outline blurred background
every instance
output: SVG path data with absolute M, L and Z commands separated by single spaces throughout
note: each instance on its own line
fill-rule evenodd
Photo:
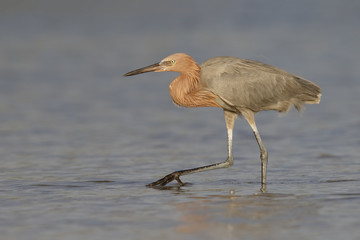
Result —
M 227 0 L 223 1 L 107 0 L 103 1 L 1 0 L 0 6 L 0 234 L 5 239 L 92 239 L 120 237 L 124 239 L 212 239 L 240 239 L 317 239 L 358 239 L 360 193 L 359 189 L 360 129 L 360 1 L 315 0 L 295 1 Z M 171 188 L 169 192 L 148 189 L 143 186 L 172 171 L 223 161 L 226 157 L 226 130 L 222 111 L 210 108 L 188 109 L 174 107 L 167 88 L 176 73 L 154 73 L 126 78 L 121 76 L 128 71 L 154 63 L 175 52 L 187 53 L 200 63 L 214 56 L 234 56 L 262 61 L 313 81 L 323 89 L 321 105 L 310 105 L 300 116 L 295 110 L 280 119 L 275 112 L 262 112 L 255 117 L 265 145 L 269 149 L 268 194 L 259 195 L 260 162 L 257 144 L 247 123 L 241 120 L 236 123 L 234 145 L 235 164 L 232 168 L 186 177 L 193 185 L 184 189 Z M 237 194 L 229 197 L 229 192 Z

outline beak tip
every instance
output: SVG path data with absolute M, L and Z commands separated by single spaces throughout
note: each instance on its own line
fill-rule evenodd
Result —
M 124 77 L 140 74 L 148 72 L 153 72 L 158 70 L 160 66 L 160 63 L 157 63 L 149 66 L 134 70 L 123 75 Z
M 132 71 L 127 73 L 126 73 L 122 76 L 126 77 L 134 75 L 138 74 L 140 74 L 134 71 Z

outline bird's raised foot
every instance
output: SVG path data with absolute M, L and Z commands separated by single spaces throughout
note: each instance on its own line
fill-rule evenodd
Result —
M 178 171 L 171 173 L 160 179 L 145 186 L 147 186 L 147 187 L 164 186 L 169 183 L 173 181 L 174 180 L 176 180 L 180 186 L 184 186 L 185 185 L 180 179 L 181 171 Z

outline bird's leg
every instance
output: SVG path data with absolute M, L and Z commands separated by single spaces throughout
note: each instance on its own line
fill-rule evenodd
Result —
M 225 119 L 227 130 L 227 134 L 228 142 L 227 147 L 228 145 L 228 157 L 226 161 L 229 165 L 229 167 L 233 165 L 233 154 L 232 150 L 233 140 L 233 130 L 235 121 L 237 117 L 237 114 L 232 112 L 226 111 L 224 111 Z
M 237 116 L 237 114 L 235 113 L 225 111 L 225 117 L 227 129 L 228 139 L 228 157 L 226 161 L 225 162 L 217 163 L 200 167 L 189 169 L 177 171 L 167 175 L 163 178 L 159 179 L 159 180 L 154 182 L 147 185 L 145 186 L 149 187 L 160 186 L 164 186 L 174 180 L 176 180 L 181 187 L 185 184 L 180 180 L 180 176 L 194 173 L 199 172 L 229 167 L 233 165 L 232 146 L 232 140 L 234 123 Z
M 268 154 L 266 149 L 262 142 L 261 138 L 256 125 L 255 122 L 254 114 L 251 112 L 252 113 L 247 112 L 249 113 L 243 114 L 243 115 L 246 119 L 251 127 L 260 149 L 261 167 L 261 177 L 262 189 L 266 183 L 266 177 L 268 158 Z

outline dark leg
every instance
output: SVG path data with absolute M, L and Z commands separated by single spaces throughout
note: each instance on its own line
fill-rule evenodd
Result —
M 260 154 L 261 162 L 261 181 L 262 185 L 267 184 L 266 183 L 266 177 L 268 158 L 268 154 L 266 149 L 262 142 L 261 138 L 255 123 L 254 115 L 252 112 L 250 113 L 243 114 L 244 118 L 245 117 L 252 129 L 255 137 L 259 146 L 260 151 L 261 155 Z M 262 186 L 262 189 L 266 189 L 264 188 L 266 187 Z
M 225 111 L 225 119 L 227 128 L 228 138 L 228 157 L 226 161 L 225 162 L 213 164 L 196 168 L 177 171 L 174 172 L 165 176 L 165 177 L 147 185 L 147 187 L 153 187 L 158 185 L 163 186 L 164 186 L 174 180 L 176 180 L 180 186 L 184 185 L 182 181 L 180 180 L 180 176 L 194 173 L 199 172 L 229 167 L 233 165 L 232 146 L 232 139 L 234 123 L 237 116 L 237 114 L 230 112 Z

